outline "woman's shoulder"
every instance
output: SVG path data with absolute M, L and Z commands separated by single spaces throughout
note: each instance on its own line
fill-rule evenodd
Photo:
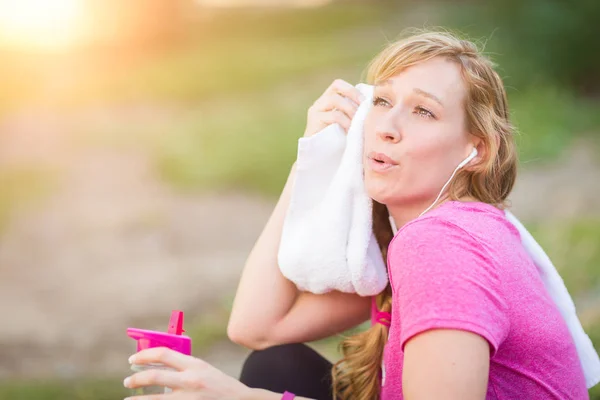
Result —
M 388 249 L 388 272 L 392 275 L 402 275 L 405 281 L 411 281 L 405 276 L 414 274 L 415 279 L 457 279 L 457 275 L 465 279 L 475 276 L 478 281 L 484 279 L 492 284 L 499 283 L 500 273 L 495 260 L 500 259 L 501 253 L 512 246 L 508 237 L 514 234 L 506 224 L 511 224 L 506 219 L 504 211 L 483 203 L 473 204 L 453 202 L 446 203 L 429 213 L 408 223 L 397 232 Z
M 395 235 L 390 245 L 408 241 L 409 243 L 422 242 L 424 238 L 436 241 L 445 239 L 449 236 L 468 236 L 482 240 L 500 233 L 518 236 L 518 231 L 507 219 L 504 211 L 492 205 L 481 202 L 470 202 L 448 201 L 426 214 L 404 225 Z
M 478 202 L 467 202 L 449 201 L 426 214 L 404 225 L 395 235 L 388 248 L 388 255 L 402 254 L 408 251 L 417 253 L 422 256 L 434 252 L 444 254 L 464 254 L 468 252 L 491 252 L 498 251 L 510 243 L 520 243 L 520 236 L 518 231 L 507 219 L 504 211 L 489 204 Z

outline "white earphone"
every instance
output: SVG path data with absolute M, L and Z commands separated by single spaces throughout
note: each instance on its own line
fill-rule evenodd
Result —
M 457 169 L 459 169 L 463 167 L 468 163 L 474 158 L 476 157 L 478 153 L 476 148 L 474 147 L 472 151 L 467 158 L 460 163 L 457 167 Z

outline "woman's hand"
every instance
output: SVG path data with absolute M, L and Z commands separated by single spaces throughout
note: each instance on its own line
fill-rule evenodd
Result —
M 359 90 L 349 83 L 340 79 L 336 79 L 315 102 L 308 110 L 307 119 L 307 124 L 304 137 L 312 136 L 327 126 L 333 123 L 337 123 L 347 132 L 350 126 L 350 123 L 363 97 Z
M 168 387 L 173 389 L 173 393 L 155 395 L 138 396 L 127 398 L 133 400 L 195 400 L 222 399 L 235 400 L 252 399 L 254 393 L 253 389 L 249 388 L 237 380 L 227 375 L 204 361 L 194 357 L 185 355 L 170 349 L 162 347 L 143 350 L 133 355 L 128 361 L 133 364 L 161 363 L 176 370 L 151 369 L 136 373 L 124 380 L 125 387 L 133 389 L 138 387 L 154 385 Z

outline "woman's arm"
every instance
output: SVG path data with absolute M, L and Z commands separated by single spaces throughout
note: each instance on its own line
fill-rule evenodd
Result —
M 230 339 L 239 344 L 252 348 L 260 347 L 268 339 L 269 327 L 272 327 L 286 315 L 296 300 L 298 292 L 294 284 L 286 279 L 279 271 L 277 263 L 277 253 L 284 219 L 289 203 L 292 185 L 296 168 L 294 163 L 281 195 L 267 223 L 250 253 L 245 264 L 235 297 L 227 331 Z
M 482 400 L 486 398 L 490 360 L 490 348 L 485 338 L 474 333 L 462 330 L 444 329 L 434 329 L 416 335 L 407 341 L 404 351 L 402 382 L 404 400 L 433 399 L 462 400 Z
M 401 380 L 405 399 L 438 398 L 450 399 L 483 400 L 486 395 L 490 363 L 491 359 L 510 332 L 510 306 L 505 291 L 504 278 L 507 268 L 494 260 L 506 260 L 501 253 L 484 246 L 478 237 L 466 230 L 467 224 L 460 226 L 443 217 L 432 217 L 407 224 L 389 246 L 389 274 L 395 290 L 392 305 L 402 327 L 398 335 L 391 335 L 388 344 L 404 353 L 402 376 L 389 372 L 385 379 Z M 487 221 L 482 217 L 476 223 L 481 224 L 491 223 L 490 229 L 497 226 L 496 220 Z
M 295 173 L 294 163 L 278 202 L 263 231 L 259 237 L 246 262 L 236 294 L 228 327 L 228 334 L 231 340 L 248 348 L 259 349 L 279 344 L 311 341 L 330 336 L 357 325 L 369 318 L 370 299 L 353 294 L 335 292 L 319 295 L 306 292 L 299 292 L 295 285 L 284 277 L 280 271 L 277 258 L 284 220 L 288 209 Z M 354 86 L 342 80 L 336 79 L 308 110 L 307 125 L 304 136 L 312 136 L 330 124 L 337 123 L 347 131 L 361 99 L 361 94 Z
M 369 318 L 370 306 L 370 298 L 336 291 L 320 295 L 299 291 L 293 283 L 285 278 L 280 271 L 277 261 L 277 257 L 285 215 L 288 208 L 295 171 L 294 164 L 278 202 L 264 229 L 259 237 L 246 262 L 235 298 L 228 326 L 228 336 L 233 341 L 248 348 L 260 349 L 279 344 L 317 340 L 346 330 L 363 322 Z

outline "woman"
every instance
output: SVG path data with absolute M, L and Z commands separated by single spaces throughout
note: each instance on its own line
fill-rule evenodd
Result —
M 161 362 L 175 366 L 181 372 L 139 373 L 128 383 L 135 385 L 157 383 L 184 390 L 164 399 L 280 399 L 284 391 L 316 399 L 588 399 L 581 365 L 567 327 L 544 287 L 535 266 L 523 250 L 516 230 L 507 221 L 502 210 L 515 181 L 517 163 L 513 130 L 509 121 L 505 90 L 490 61 L 483 57 L 473 44 L 444 33 L 421 33 L 388 45 L 369 65 L 367 81 L 376 85 L 372 107 L 365 121 L 364 187 L 374 202 L 374 229 L 387 264 L 390 285 L 374 299 L 338 292 L 317 295 L 300 291 L 280 274 L 276 261 L 278 245 L 294 175 L 294 166 L 278 203 L 248 259 L 238 289 L 228 329 L 231 340 L 255 350 L 244 364 L 240 383 L 198 360 L 158 348 L 137 354 L 136 362 Z M 337 79 L 309 109 L 306 136 L 315 134 L 329 124 L 336 123 L 347 129 L 361 99 L 356 88 Z M 366 321 L 371 316 L 378 316 L 370 329 L 342 342 L 344 357 L 334 366 L 302 343 L 328 337 Z M 399 231 L 393 236 L 388 219 L 388 211 Z M 371 310 L 371 299 L 381 311 Z

